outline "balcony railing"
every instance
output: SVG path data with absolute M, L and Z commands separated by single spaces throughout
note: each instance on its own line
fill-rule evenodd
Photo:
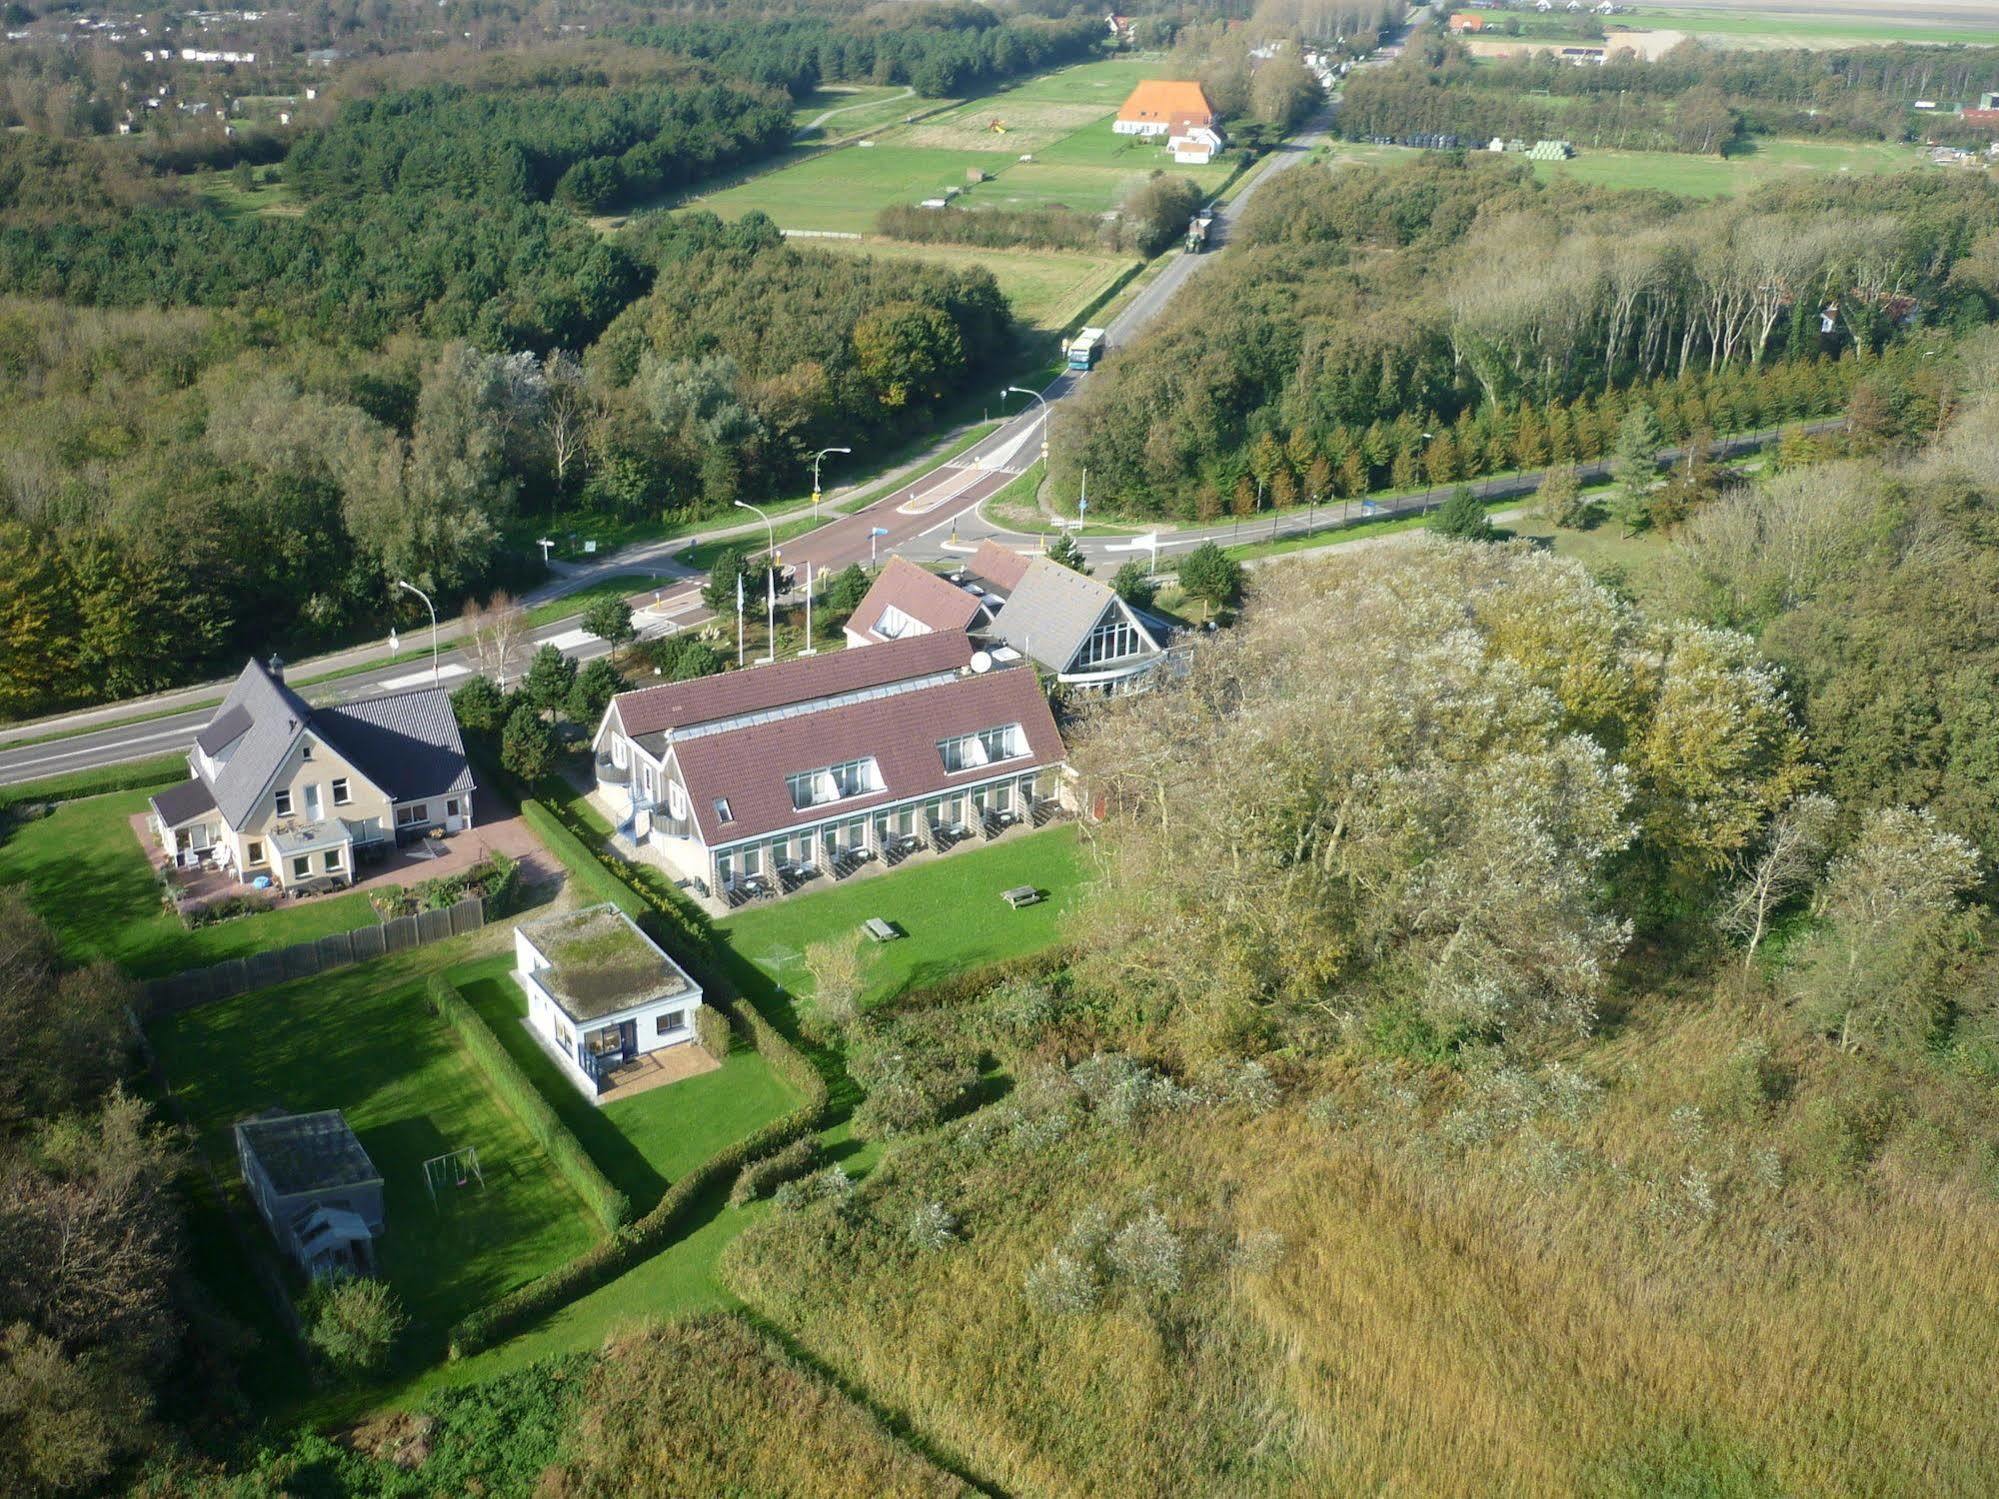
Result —
M 600 754 L 595 759 L 595 779 L 599 784 L 614 785 L 628 785 L 631 779 L 629 769 L 617 766 L 608 755 Z

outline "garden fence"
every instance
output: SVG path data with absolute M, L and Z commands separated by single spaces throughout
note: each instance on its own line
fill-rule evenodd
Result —
M 482 929 L 488 919 L 483 898 L 473 894 L 446 908 L 427 910 L 286 947 L 253 954 L 153 980 L 145 987 L 152 1014 L 173 1013 L 291 980 L 305 978 L 395 952 L 405 951 Z

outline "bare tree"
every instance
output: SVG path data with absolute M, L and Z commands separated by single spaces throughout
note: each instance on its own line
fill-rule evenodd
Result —
M 1743 942 L 1745 972 L 1753 962 L 1757 950 L 1768 931 L 1771 915 L 1785 903 L 1811 887 L 1824 860 L 1838 807 L 1831 797 L 1809 794 L 1796 799 L 1773 819 L 1761 849 L 1736 885 L 1726 894 L 1718 922 L 1723 931 Z
M 462 615 L 468 649 L 481 673 L 504 687 L 510 679 L 524 671 L 530 643 L 530 628 L 526 611 L 502 590 L 482 605 L 468 600 Z
M 559 489 L 565 487 L 568 467 L 582 452 L 586 444 L 592 405 L 581 367 L 573 355 L 557 349 L 548 355 L 543 366 L 544 396 L 540 414 L 544 432 L 548 441 Z

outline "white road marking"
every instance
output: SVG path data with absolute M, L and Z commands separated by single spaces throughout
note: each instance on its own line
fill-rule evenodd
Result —
M 599 638 L 584 629 L 574 628 L 550 637 L 543 638 L 537 645 L 553 645 L 559 650 L 565 652 L 574 650 L 588 643 L 595 641 Z
M 427 668 L 416 673 L 383 681 L 379 685 L 380 691 L 387 693 L 430 684 L 433 678 L 431 670 Z M 437 681 L 442 681 L 469 674 L 470 668 L 460 663 L 445 663 L 440 666 L 436 674 Z

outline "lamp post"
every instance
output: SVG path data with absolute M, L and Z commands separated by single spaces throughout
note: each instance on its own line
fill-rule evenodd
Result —
M 434 685 L 439 681 L 437 619 L 434 605 L 428 595 L 405 580 L 397 580 L 397 586 L 414 594 L 424 601 L 430 614 L 431 624 L 432 674 Z
M 1046 400 L 1039 392 L 1016 386 L 1008 386 L 1002 390 L 1002 402 L 1008 393 L 1017 393 L 1030 396 L 1040 403 L 1042 410 L 1042 430 L 1040 448 L 1041 462 L 1046 466 L 1049 456 L 1049 427 Z
M 820 464 L 824 457 L 830 454 L 850 454 L 852 450 L 846 447 L 830 447 L 817 452 L 814 458 L 812 496 L 815 520 L 818 520 L 821 495 L 820 482 Z
M 767 529 L 767 660 L 775 662 L 775 626 L 774 622 L 775 602 L 774 582 L 777 559 L 774 536 L 774 528 L 767 514 L 760 507 L 737 499 L 734 503 L 736 508 L 750 510 L 762 519 Z

